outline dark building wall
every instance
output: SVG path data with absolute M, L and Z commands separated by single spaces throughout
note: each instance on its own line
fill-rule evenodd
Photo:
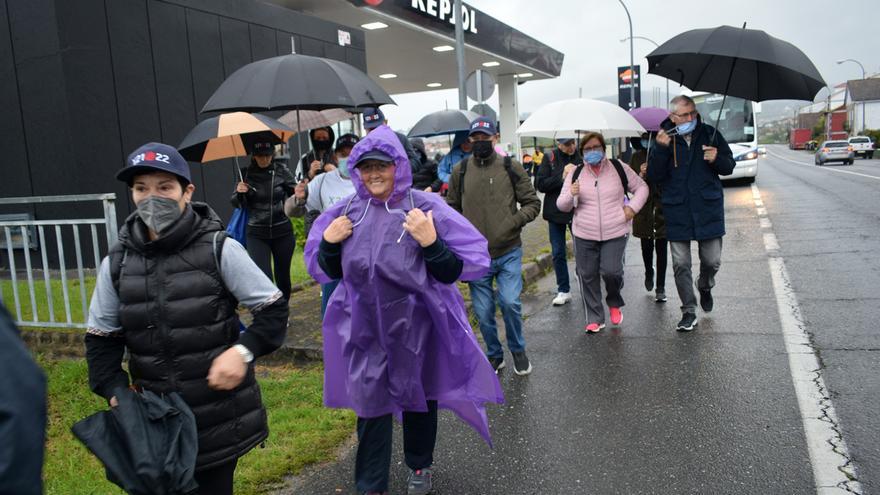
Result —
M 4 151 L 0 197 L 116 192 L 119 222 L 133 211 L 126 188 L 113 177 L 130 152 L 145 142 L 158 141 L 176 146 L 196 123 L 207 117 L 199 114 L 200 109 L 226 76 L 252 61 L 290 53 L 292 38 L 297 52 L 342 60 L 366 71 L 363 32 L 273 5 L 243 0 L 0 0 L 0 107 L 5 111 L 0 123 L 0 146 Z M 225 219 L 232 213 L 228 199 L 234 186 L 232 160 L 191 165 L 197 200 L 206 201 Z M 0 207 L 0 213 L 29 212 L 39 219 L 101 217 L 100 203 L 88 205 L 54 204 L 22 208 Z M 352 44 L 343 48 L 337 44 L 338 28 L 351 32 Z

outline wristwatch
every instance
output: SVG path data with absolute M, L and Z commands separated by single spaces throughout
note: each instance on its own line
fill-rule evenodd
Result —
M 241 357 L 245 363 L 250 363 L 254 360 L 254 356 L 252 352 L 248 348 L 241 344 L 237 344 L 232 347 L 241 355 Z

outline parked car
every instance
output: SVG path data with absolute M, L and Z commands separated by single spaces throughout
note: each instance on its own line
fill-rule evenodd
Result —
M 870 137 L 864 136 L 856 136 L 849 138 L 848 141 L 852 147 L 856 156 L 861 156 L 866 159 L 872 159 L 875 147 Z
M 815 165 L 823 165 L 828 162 L 833 161 L 839 161 L 845 164 L 853 165 L 854 161 L 854 151 L 852 146 L 848 141 L 842 140 L 831 140 L 823 143 L 817 150 L 815 156 Z

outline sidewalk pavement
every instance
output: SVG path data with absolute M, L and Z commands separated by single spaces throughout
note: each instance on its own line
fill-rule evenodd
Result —
M 264 363 L 282 363 L 322 360 L 322 339 L 320 305 L 321 297 L 320 286 L 312 282 L 294 288 L 290 300 L 290 311 L 289 326 L 286 340 L 282 347 L 270 355 L 260 359 Z M 528 286 L 553 269 L 550 251 L 549 235 L 546 221 L 539 217 L 525 226 L 522 232 L 523 250 L 523 271 L 524 285 Z M 249 317 L 243 314 L 243 321 L 248 325 Z M 572 252 L 569 240 L 569 255 Z M 294 256 L 303 256 L 298 251 Z

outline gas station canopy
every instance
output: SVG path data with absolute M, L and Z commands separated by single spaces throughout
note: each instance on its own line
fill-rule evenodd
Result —
M 271 0 L 276 4 L 344 25 L 363 30 L 365 34 L 367 66 L 369 74 L 390 94 L 457 88 L 457 68 L 455 52 L 455 27 L 453 23 L 453 0 Z M 514 76 L 518 82 L 556 77 L 560 74 L 564 55 L 553 49 L 476 9 L 464 4 L 463 11 L 465 38 L 465 61 L 468 73 L 481 68 L 497 76 Z M 341 29 L 338 36 L 340 44 L 351 43 L 350 35 Z

